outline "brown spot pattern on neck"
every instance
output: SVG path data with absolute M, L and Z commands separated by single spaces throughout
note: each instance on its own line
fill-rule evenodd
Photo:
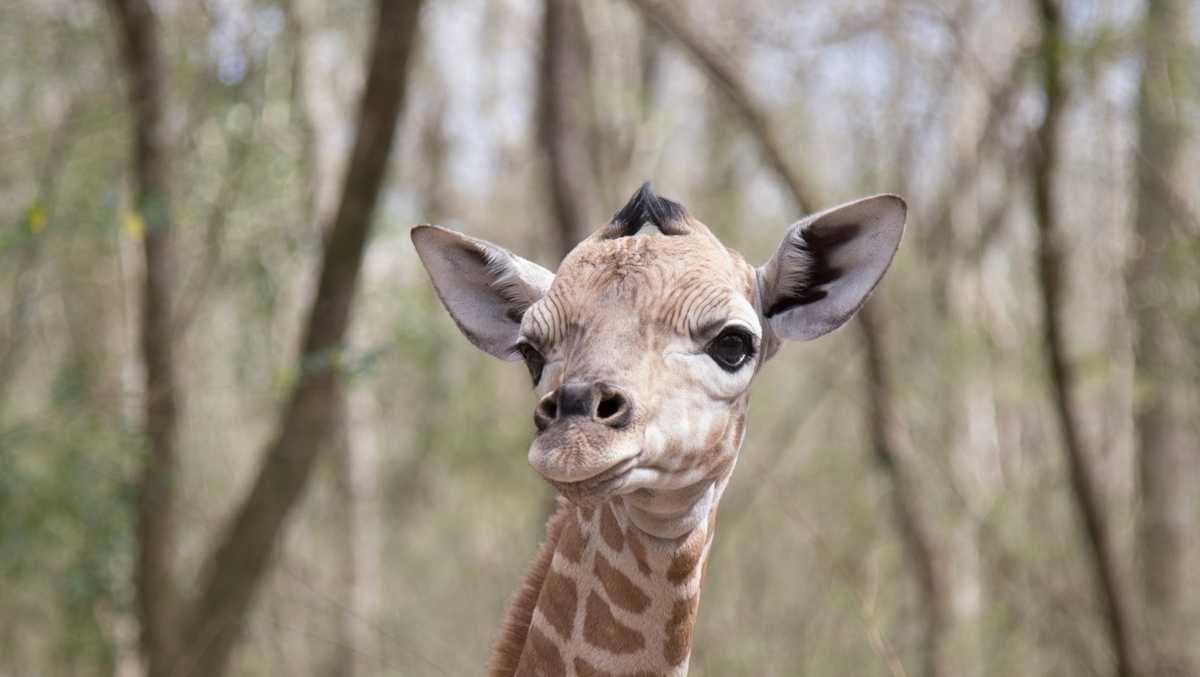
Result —
M 518 674 L 533 677 L 566 677 L 566 666 L 563 660 L 561 653 L 555 644 L 535 627 L 530 627 L 529 632 L 529 643 L 527 649 L 523 652 L 520 664 L 516 669 Z
M 581 658 L 576 658 L 573 663 L 577 677 L 660 677 L 654 673 L 648 671 L 628 672 L 619 674 L 599 669 L 593 666 L 585 660 Z
M 621 552 L 624 548 L 624 535 L 610 505 L 606 503 L 603 507 L 601 516 L 600 529 L 601 534 L 608 546 L 615 552 Z
M 625 536 L 634 559 L 639 570 L 643 575 L 649 576 L 652 572 L 645 547 L 636 533 L 636 529 L 631 523 L 625 531 Z
M 572 636 L 578 599 L 577 585 L 575 581 L 551 570 L 546 577 L 542 593 L 537 606 L 547 621 L 562 638 L 568 639 Z
M 621 623 L 613 614 L 608 604 L 593 590 L 587 598 L 583 635 L 584 639 L 591 645 L 617 655 L 632 653 L 641 650 L 646 642 L 640 632 Z
M 507 610 L 500 637 L 493 651 L 489 664 L 489 677 L 513 677 L 517 670 L 529 635 L 533 614 L 564 524 L 571 513 L 570 508 L 564 501 L 560 501 L 558 510 L 547 524 L 547 538 L 540 548 L 530 569 L 518 590 L 514 595 Z
M 618 569 L 611 565 L 601 552 L 596 552 L 594 559 L 594 572 L 599 579 L 605 592 L 611 601 L 617 606 L 633 613 L 642 613 L 650 606 L 651 601 L 649 596 L 628 577 Z
M 716 505 L 701 527 L 679 541 L 661 541 L 642 534 L 630 521 L 621 502 L 609 502 L 587 511 L 563 502 L 548 526 L 548 538 L 508 613 L 505 633 L 491 662 L 491 677 L 555 677 L 569 674 L 584 677 L 660 677 L 685 674 L 691 648 L 705 553 L 712 537 Z
M 673 607 L 671 616 L 666 625 L 666 638 L 664 643 L 663 652 L 668 664 L 674 666 L 681 664 L 690 654 L 692 631 L 697 610 L 699 598 L 697 594 L 686 600 L 677 601 Z

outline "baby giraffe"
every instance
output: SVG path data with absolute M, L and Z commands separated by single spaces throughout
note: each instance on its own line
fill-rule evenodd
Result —
M 475 346 L 501 359 L 525 361 L 537 395 L 528 461 L 564 498 L 548 524 L 548 536 L 511 604 L 489 666 L 492 677 L 649 677 L 686 675 L 705 564 L 712 541 L 719 501 L 731 476 L 744 435 L 751 379 L 785 340 L 812 340 L 841 326 L 860 307 L 886 271 L 900 242 L 907 209 L 902 199 L 891 194 L 865 198 L 805 218 L 788 228 L 776 253 L 762 267 L 753 267 L 678 204 L 656 196 L 646 183 L 613 218 L 576 247 L 554 273 L 488 242 L 435 226 L 416 226 L 410 236 L 441 300 L 458 327 Z

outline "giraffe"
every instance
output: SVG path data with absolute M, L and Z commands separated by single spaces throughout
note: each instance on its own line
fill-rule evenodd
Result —
M 755 268 L 677 203 L 657 196 L 646 182 L 612 218 L 574 248 L 553 273 L 494 244 L 434 225 L 415 226 L 410 237 L 443 305 L 470 343 L 493 356 L 526 363 L 535 390 L 534 433 L 527 462 L 559 491 L 558 508 L 547 524 L 547 537 L 510 604 L 488 667 L 492 677 L 647 677 L 687 675 L 701 586 L 715 527 L 718 504 L 732 474 L 745 432 L 751 380 L 785 340 L 811 340 L 834 330 L 857 312 L 889 266 L 903 233 L 907 205 L 896 195 L 875 195 L 820 212 L 789 226 L 774 256 Z

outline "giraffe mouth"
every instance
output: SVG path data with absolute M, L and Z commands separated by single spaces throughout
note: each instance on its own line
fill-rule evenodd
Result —
M 630 458 L 626 459 L 591 477 L 577 481 L 567 482 L 548 480 L 565 498 L 579 504 L 595 503 L 616 494 L 628 480 L 631 473 L 637 466 L 640 453 Z

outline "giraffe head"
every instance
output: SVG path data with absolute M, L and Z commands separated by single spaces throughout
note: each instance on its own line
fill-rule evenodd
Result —
M 888 267 L 901 238 L 906 210 L 903 200 L 890 194 L 866 198 L 807 217 L 788 228 L 776 253 L 763 266 L 753 267 L 677 203 L 655 196 L 646 183 L 613 218 L 576 247 L 553 273 L 494 244 L 435 226 L 417 226 L 412 232 L 413 242 L 445 307 L 467 338 L 479 348 L 499 358 L 526 362 L 537 396 L 534 414 L 536 433 L 528 453 L 529 463 L 567 498 L 583 505 L 622 494 L 636 524 L 650 534 L 671 538 L 687 532 L 708 514 L 715 492 L 731 472 L 743 437 L 751 379 L 784 340 L 812 340 L 840 326 L 860 307 Z

